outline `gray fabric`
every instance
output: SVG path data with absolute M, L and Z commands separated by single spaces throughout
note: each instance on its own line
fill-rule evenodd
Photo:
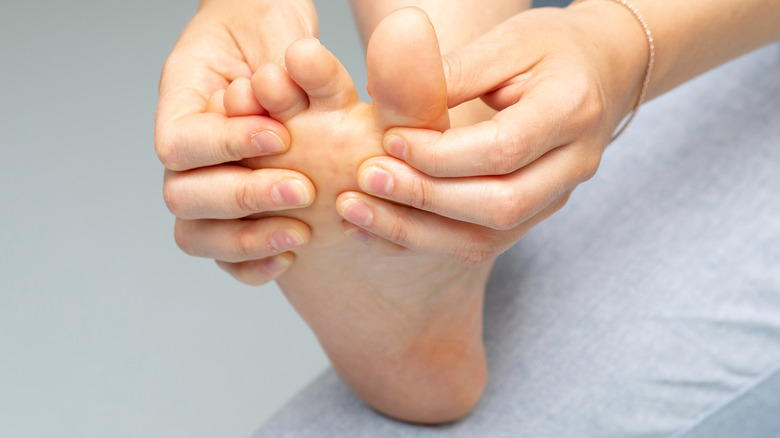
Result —
M 483 399 L 471 415 L 458 423 L 437 427 L 412 426 L 387 419 L 364 406 L 331 370 L 323 374 L 258 431 L 255 437 L 643 437 L 780 437 L 780 264 L 780 44 L 775 44 L 750 54 L 701 77 L 643 107 L 634 125 L 606 153 L 598 175 L 576 191 L 566 208 L 536 228 L 498 260 L 486 297 L 485 338 L 491 374 Z

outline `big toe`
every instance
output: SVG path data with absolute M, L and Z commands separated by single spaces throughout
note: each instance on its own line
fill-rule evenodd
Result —
M 388 15 L 378 24 L 371 37 L 367 49 L 368 88 L 380 121 L 386 128 L 397 126 L 434 129 L 442 132 L 449 127 L 446 82 L 438 42 L 435 31 L 425 12 L 417 8 L 407 6 Z

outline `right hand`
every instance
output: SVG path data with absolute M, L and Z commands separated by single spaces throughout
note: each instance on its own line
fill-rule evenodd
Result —
M 309 226 L 297 220 L 283 217 L 244 218 L 253 214 L 305 207 L 310 204 L 315 194 L 312 182 L 299 172 L 281 169 L 248 169 L 234 163 L 241 159 L 284 152 L 290 145 L 290 135 L 279 122 L 261 115 L 227 117 L 224 113 L 208 111 L 207 103 L 210 96 L 217 94 L 237 78 L 249 78 L 261 64 L 281 60 L 286 49 L 296 38 L 317 33 L 316 13 L 310 0 L 293 0 L 282 2 L 270 0 L 233 1 L 203 0 L 195 16 L 184 30 L 163 68 L 155 126 L 155 150 L 165 169 L 163 192 L 168 209 L 176 216 L 175 239 L 180 248 L 191 255 L 215 259 L 219 266 L 244 283 L 258 285 L 271 281 L 287 269 L 295 258 L 288 250 L 306 243 L 310 235 Z
M 616 2 L 586 2 L 566 9 L 550 8 L 532 9 L 513 16 L 474 41 L 444 56 L 450 108 L 479 97 L 499 113 L 490 120 L 441 132 L 401 127 L 392 128 L 385 136 L 385 150 L 393 157 L 379 156 L 363 162 L 358 177 L 363 191 L 342 195 L 339 201 L 362 202 L 375 220 L 367 225 L 345 215 L 345 219 L 371 235 L 361 239 L 381 250 L 393 244 L 421 253 L 438 255 L 469 266 L 485 264 L 516 243 L 531 228 L 562 208 L 577 185 L 594 176 L 612 132 L 637 99 L 647 63 L 647 41 L 631 12 Z

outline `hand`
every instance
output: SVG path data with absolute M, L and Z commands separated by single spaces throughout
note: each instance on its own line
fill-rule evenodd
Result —
M 232 117 L 208 107 L 210 96 L 218 96 L 236 78 L 249 78 L 262 63 L 280 59 L 291 42 L 302 36 L 316 34 L 316 16 L 309 0 L 272 1 L 268 0 L 238 1 L 213 1 L 202 1 L 199 11 L 185 29 L 163 68 L 155 130 L 155 148 L 160 160 L 166 168 L 163 189 L 166 205 L 177 218 L 174 233 L 177 244 L 188 254 L 216 259 L 221 267 L 245 283 L 259 285 L 274 279 L 290 265 L 294 256 L 286 251 L 308 242 L 310 231 L 306 224 L 290 218 L 270 217 L 248 220 L 243 218 L 253 214 L 308 206 L 314 197 L 314 186 L 305 176 L 297 172 L 280 169 L 251 170 L 231 163 L 245 158 L 284 152 L 290 145 L 290 135 L 280 123 L 261 115 Z
M 562 207 L 576 186 L 594 175 L 612 132 L 638 98 L 648 54 L 642 29 L 631 14 L 616 2 L 592 1 L 565 9 L 535 9 L 515 15 L 475 42 L 445 56 L 450 108 L 479 96 L 499 113 L 490 120 L 470 126 L 441 132 L 404 128 L 392 128 L 384 138 L 385 150 L 396 158 L 378 157 L 365 161 L 359 172 L 360 188 L 372 196 L 355 192 L 343 194 L 338 201 L 357 200 L 373 211 L 371 224 L 345 216 L 347 220 L 371 233 L 368 243 L 384 250 L 397 245 L 418 252 L 438 254 L 468 265 L 483 264 L 511 246 L 532 227 Z

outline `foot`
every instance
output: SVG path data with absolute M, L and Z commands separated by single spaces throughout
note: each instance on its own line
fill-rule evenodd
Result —
M 481 396 L 487 373 L 482 340 L 482 301 L 490 265 L 469 268 L 447 260 L 424 255 L 391 255 L 393 247 L 381 254 L 358 241 L 369 236 L 358 228 L 346 226 L 334 206 L 340 193 L 359 190 L 356 176 L 359 165 L 369 157 L 384 155 L 381 140 L 388 127 L 403 126 L 444 130 L 449 126 L 444 75 L 435 31 L 422 11 L 407 7 L 388 16 L 377 27 L 367 48 L 370 105 L 361 102 L 346 69 L 315 39 L 302 39 L 291 45 L 286 54 L 286 69 L 270 63 L 260 68 L 250 82 L 242 81 L 228 89 L 223 98 L 228 115 L 265 111 L 285 125 L 293 140 L 289 151 L 283 155 L 247 160 L 243 164 L 255 168 L 290 168 L 306 174 L 317 187 L 316 201 L 307 209 L 284 212 L 309 224 L 312 230 L 310 244 L 295 251 L 295 262 L 277 281 L 287 298 L 315 333 L 338 373 L 362 399 L 382 413 L 411 422 L 437 423 L 455 420 L 467 414 Z M 257 98 L 252 104 L 250 92 Z

